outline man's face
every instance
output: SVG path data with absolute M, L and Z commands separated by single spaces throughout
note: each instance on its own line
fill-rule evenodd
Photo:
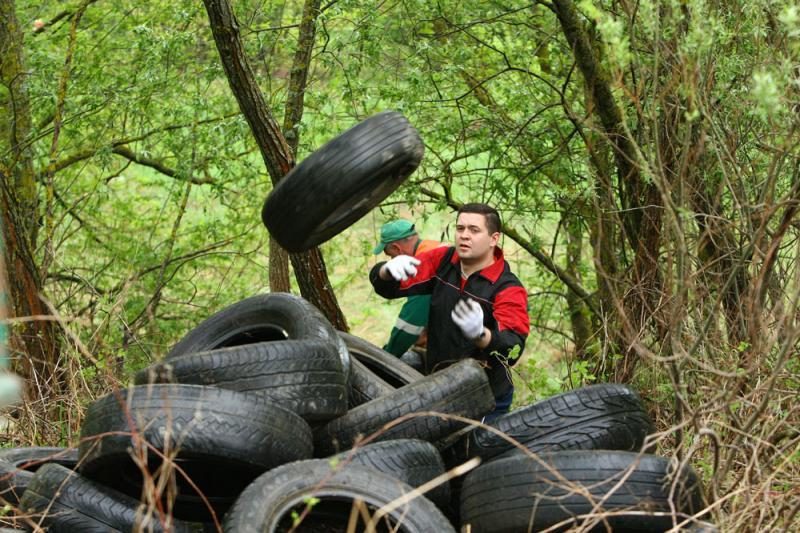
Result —
M 490 234 L 486 224 L 486 219 L 484 215 L 476 213 L 461 213 L 458 217 L 456 225 L 456 234 L 455 245 L 457 249 L 459 257 L 463 260 L 484 260 L 492 256 L 494 246 L 496 246 L 499 239 L 499 233 L 497 232 Z
M 413 241 L 409 238 L 398 241 L 395 241 L 386 245 L 384 251 L 391 259 L 399 255 L 413 255 Z

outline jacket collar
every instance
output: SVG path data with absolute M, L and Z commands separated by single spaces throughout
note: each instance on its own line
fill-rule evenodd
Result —
M 499 246 L 494 248 L 494 262 L 477 273 L 494 284 L 497 281 L 504 270 L 505 264 L 504 255 L 502 250 Z M 457 249 L 454 248 L 454 252 L 451 261 L 452 265 L 459 266 L 460 259 L 458 255 Z

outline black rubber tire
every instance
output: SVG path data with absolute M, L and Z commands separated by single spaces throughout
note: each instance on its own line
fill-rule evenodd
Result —
M 137 517 L 138 501 L 90 480 L 61 465 L 51 463 L 43 466 L 36 472 L 21 500 L 20 507 L 23 512 L 32 514 L 31 519 L 43 526 L 50 533 L 94 533 L 144 531 L 166 531 L 183 532 L 196 531 L 196 526 L 177 521 L 163 525 L 154 517 L 144 517 L 140 512 Z
M 390 394 L 354 408 L 345 415 L 315 429 L 315 453 L 319 456 L 325 456 L 351 447 L 361 435 L 370 435 L 382 429 L 385 424 L 410 414 L 429 411 L 446 414 L 454 414 L 473 419 L 482 417 L 494 408 L 494 398 L 485 372 L 476 360 L 466 359 L 397 390 Z M 461 428 L 464 424 L 453 419 L 430 415 L 410 417 L 381 432 L 376 436 L 376 440 L 389 440 L 401 438 L 412 438 L 433 442 Z
M 139 497 L 142 486 L 142 473 L 132 459 L 131 450 L 136 444 L 131 435 L 131 422 L 135 423 L 137 433 L 148 446 L 160 451 L 167 449 L 177 452 L 177 462 L 206 497 L 219 517 L 231 505 L 240 491 L 263 471 L 288 462 L 308 458 L 312 455 L 311 430 L 307 422 L 294 413 L 259 395 L 204 386 L 156 384 L 134 387 L 110 394 L 89 405 L 82 428 L 80 448 L 80 472 L 88 477 L 134 497 Z M 177 518 L 198 522 L 208 522 L 211 515 L 202 499 L 180 473 L 174 472 L 178 486 L 174 512 Z M 152 450 L 148 455 L 149 472 L 154 473 L 162 462 Z
M 318 498 L 318 502 L 313 505 L 311 513 L 299 526 L 298 531 L 346 531 L 347 519 L 355 499 L 363 500 L 373 515 L 374 510 L 409 493 L 413 488 L 390 476 L 360 465 L 350 465 L 334 469 L 328 460 L 292 462 L 262 475 L 245 490 L 225 518 L 224 530 L 239 533 L 253 533 L 265 531 L 287 531 L 292 524 L 291 513 L 295 509 L 299 514 L 306 507 L 305 503 L 309 497 Z M 400 522 L 399 531 L 410 533 L 434 532 L 439 533 L 455 532 L 453 527 L 435 506 L 423 496 L 418 496 L 388 514 L 394 522 Z M 316 514 L 322 515 L 322 522 L 316 521 Z M 314 523 L 322 527 L 318 529 L 313 528 Z
M 415 488 L 444 473 L 445 469 L 443 461 L 439 452 L 431 443 L 414 439 L 399 439 L 367 444 L 339 454 L 334 456 L 344 468 L 350 463 L 363 465 L 387 474 Z M 449 482 L 445 482 L 424 494 L 426 497 L 438 505 L 447 505 L 450 500 Z
M 158 383 L 179 383 L 215 386 L 232 390 L 257 393 L 298 414 L 308 421 L 325 421 L 343 415 L 348 409 L 348 388 L 336 346 L 327 341 L 311 339 L 266 342 L 223 348 L 171 358 L 140 371 L 135 377 L 135 384 Z
M 462 527 L 470 526 L 472 532 L 515 533 L 521 531 L 538 531 L 566 521 L 562 530 L 573 528 L 584 521 L 579 516 L 591 513 L 595 503 L 603 501 L 595 512 L 628 511 L 665 512 L 667 516 L 623 514 L 607 518 L 598 524 L 598 530 L 605 531 L 606 522 L 611 531 L 640 532 L 666 531 L 688 516 L 701 511 L 704 507 L 700 482 L 691 468 L 682 469 L 677 476 L 671 475 L 670 461 L 662 457 L 631 452 L 578 450 L 547 453 L 540 455 L 541 462 L 523 455 L 514 456 L 486 463 L 467 475 L 461 493 L 461 509 Z M 670 516 L 673 504 L 677 515 Z
M 262 210 L 262 220 L 272 236 L 289 252 L 303 252 L 332 238 L 361 218 L 392 193 L 418 166 L 424 154 L 424 146 L 417 131 L 400 113 L 391 111 L 376 114 L 362 121 L 313 152 L 281 179 L 267 197 Z
M 647 435 L 654 431 L 654 426 L 638 394 L 627 386 L 616 384 L 597 384 L 566 392 L 517 409 L 487 424 L 519 442 L 532 452 L 578 449 L 594 449 L 640 451 Z M 468 457 L 479 456 L 485 460 L 497 457 L 503 457 L 524 452 L 498 435 L 486 429 L 477 428 L 469 434 Z
M 378 377 L 396 389 L 422 379 L 425 376 L 392 354 L 361 338 L 344 332 L 339 331 L 338 333 L 345 343 L 352 358 L 358 360 Z
M 396 389 L 375 374 L 356 358 L 351 359 L 350 385 L 348 398 L 349 408 L 353 408 L 378 398 L 389 394 Z
M 0 450 L 0 498 L 13 505 L 17 504 L 33 477 L 35 471 L 45 464 L 50 463 L 55 463 L 74 470 L 78 461 L 78 451 L 74 448 L 52 447 L 19 447 Z
M 291 339 L 300 340 L 316 339 L 330 342 L 336 345 L 342 362 L 342 368 L 346 377 L 350 374 L 350 357 L 346 346 L 330 323 L 315 306 L 301 297 L 287 293 L 267 293 L 254 296 L 235 303 L 209 317 L 183 337 L 164 358 L 169 359 L 174 357 L 226 347 L 243 345 L 261 342 Z

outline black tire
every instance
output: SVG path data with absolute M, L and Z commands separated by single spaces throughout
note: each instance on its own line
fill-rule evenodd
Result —
M 344 230 L 370 211 L 393 192 L 418 166 L 422 159 L 424 147 L 418 133 L 399 112 L 382 112 L 364 120 L 333 139 L 308 156 L 278 182 L 267 198 L 262 210 L 262 220 L 272 236 L 289 252 L 302 252 L 326 241 Z
M 620 514 L 606 517 L 598 523 L 598 529 L 631 532 L 648 532 L 666 531 L 688 516 L 704 509 L 699 479 L 689 467 L 674 475 L 668 459 L 652 455 L 613 451 L 563 451 L 541 454 L 541 461 L 522 455 L 501 459 L 484 464 L 466 476 L 461 493 L 461 508 L 462 528 L 468 524 L 475 533 L 490 531 L 496 533 L 542 530 L 563 523 L 562 531 L 581 524 L 588 525 L 595 519 L 578 518 L 591 513 L 616 512 Z M 643 514 L 621 514 L 626 511 L 638 511 Z M 666 516 L 656 516 L 653 512 L 662 513 Z M 676 516 L 670 516 L 673 508 Z
M 166 355 L 166 359 L 226 347 L 288 339 L 305 340 L 316 339 L 330 342 L 337 346 L 345 376 L 349 376 L 350 368 L 349 353 L 346 346 L 330 323 L 315 306 L 301 297 L 286 293 L 268 293 L 254 296 L 240 301 L 212 315 L 184 336 Z
M 489 425 L 517 441 L 530 451 L 535 452 L 576 449 L 595 449 L 637 451 L 641 450 L 646 436 L 654 431 L 653 424 L 638 394 L 627 386 L 615 384 L 597 384 L 566 392 L 515 410 L 494 420 Z M 484 459 L 508 456 L 524 452 L 498 435 L 486 429 L 477 428 L 469 434 L 468 457 L 479 456 Z
M 171 358 L 141 371 L 135 376 L 135 384 L 176 382 L 188 384 L 211 385 L 232 390 L 257 393 L 298 414 L 308 421 L 325 421 L 343 415 L 348 409 L 348 390 L 339 355 L 336 346 L 327 341 L 310 339 L 266 342 L 229 347 Z
M 344 341 L 352 358 L 358 360 L 378 377 L 395 388 L 399 388 L 419 380 L 425 376 L 390 353 L 385 351 L 369 342 L 353 335 L 339 331 L 339 335 Z
M 55 463 L 74 470 L 78 461 L 78 451 L 74 448 L 50 447 L 20 447 L 0 450 L 0 498 L 13 505 L 17 504 L 33 477 L 35 471 L 45 464 L 50 463 Z
M 148 470 L 152 475 L 161 464 L 160 456 L 152 450 L 177 452 L 176 462 L 198 487 L 220 517 L 243 488 L 263 471 L 288 462 L 312 456 L 311 431 L 308 423 L 294 413 L 258 395 L 205 386 L 156 384 L 134 387 L 110 394 L 93 403 L 87 411 L 81 434 L 80 455 L 80 472 L 88 477 L 137 498 L 142 488 L 142 472 L 132 458 L 132 449 L 141 449 L 142 440 L 148 447 Z M 180 473 L 173 472 L 177 485 L 177 497 L 175 501 L 175 517 L 191 521 L 208 522 L 210 517 L 206 504 Z M 140 440 L 132 439 L 132 422 Z
M 196 530 L 195 526 L 177 521 L 167 524 L 161 524 L 156 517 L 144 515 L 139 509 L 139 503 L 134 499 L 85 478 L 65 467 L 51 463 L 43 466 L 36 472 L 20 503 L 21 511 L 32 514 L 31 519 L 47 529 L 48 533 L 94 533 L 142 531 L 164 531 L 187 532 Z
M 479 418 L 494 409 L 494 398 L 485 372 L 478 362 L 469 359 L 464 360 L 382 397 L 352 409 L 345 415 L 315 429 L 315 454 L 324 456 L 352 446 L 361 435 L 370 435 L 381 430 L 375 438 L 379 440 L 410 438 L 433 442 L 463 427 L 463 423 L 446 417 L 434 416 L 411 416 L 387 429 L 382 429 L 384 425 L 404 416 L 430 411 L 445 414 L 454 414 L 469 418 Z
M 301 514 L 306 506 L 305 502 L 311 497 L 318 499 L 299 526 L 298 531 L 345 531 L 354 499 L 359 499 L 365 503 L 371 516 L 377 508 L 403 497 L 414 489 L 400 481 L 380 472 L 358 465 L 347 465 L 342 468 L 333 468 L 328 460 L 298 462 L 282 466 L 264 474 L 252 483 L 241 495 L 234 506 L 225 517 L 224 530 L 240 533 L 253 533 L 265 531 L 286 531 L 292 527 L 292 510 Z M 387 515 L 395 523 L 399 523 L 399 531 L 410 533 L 434 532 L 441 533 L 454 532 L 453 527 L 431 501 L 419 495 Z
M 348 399 L 349 408 L 353 408 L 378 398 L 389 394 L 397 389 L 377 376 L 356 358 L 351 358 L 351 364 L 350 383 Z
M 389 475 L 415 488 L 443 474 L 445 469 L 440 453 L 432 444 L 424 441 L 412 439 L 399 439 L 367 444 L 334 456 L 344 468 L 350 463 L 364 465 Z M 424 494 L 426 497 L 438 505 L 447 505 L 450 500 L 449 482 L 445 482 Z

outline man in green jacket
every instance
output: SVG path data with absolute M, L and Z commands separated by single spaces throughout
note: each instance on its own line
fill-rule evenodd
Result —
M 399 314 L 384 350 L 400 357 L 419 341 L 424 343 L 424 336 L 428 321 L 430 302 L 430 295 L 422 295 L 408 297 Z M 388 222 L 381 227 L 380 240 L 372 252 L 376 255 L 383 252 L 391 258 L 401 255 L 408 255 L 412 256 L 443 245 L 439 242 L 431 240 L 422 240 L 416 232 L 414 224 L 406 220 L 400 219 Z

